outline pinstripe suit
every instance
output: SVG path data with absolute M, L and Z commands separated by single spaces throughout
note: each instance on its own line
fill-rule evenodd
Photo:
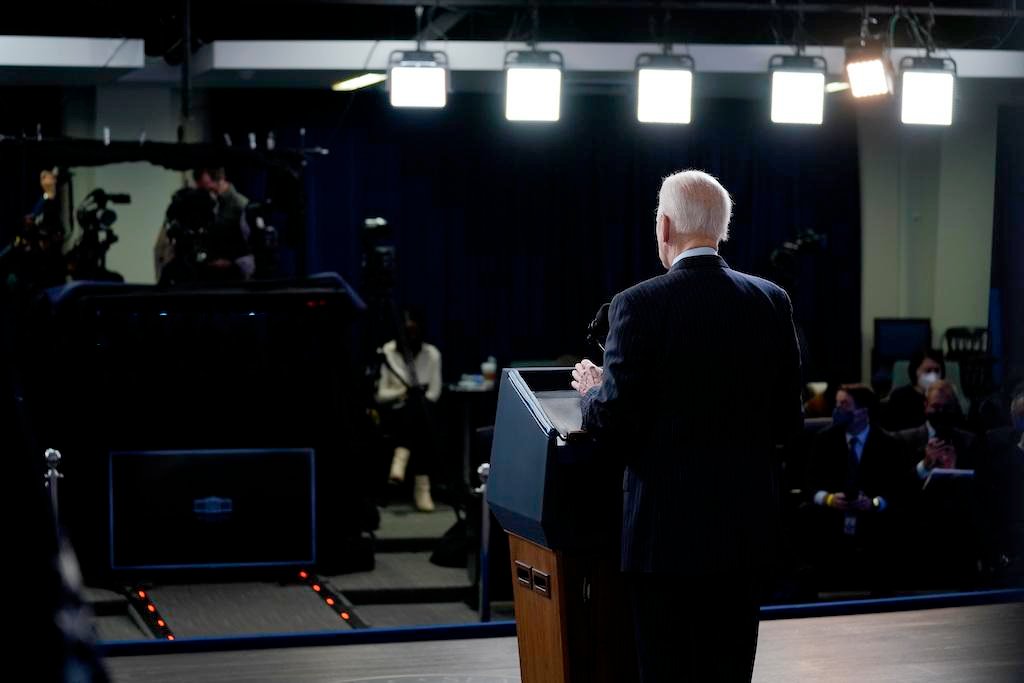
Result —
M 744 625 L 733 637 L 739 649 L 720 654 L 721 658 L 751 662 L 756 638 L 756 597 L 753 587 L 758 573 L 770 564 L 776 536 L 776 485 L 774 447 L 798 433 L 802 425 L 799 355 L 789 298 L 782 289 L 767 281 L 731 270 L 718 255 L 683 257 L 668 272 L 617 294 L 611 304 L 602 384 L 583 397 L 583 427 L 625 463 L 621 568 L 635 578 L 634 609 L 644 681 L 669 677 L 663 657 L 686 658 L 678 642 L 651 643 L 652 635 L 685 627 L 684 621 L 716 621 L 725 616 L 722 629 L 730 630 L 728 612 Z M 705 634 L 715 642 L 695 645 L 695 659 L 716 659 L 719 646 L 731 639 Z M 716 678 L 715 662 L 689 662 L 693 676 Z M 680 599 L 680 609 L 705 613 L 672 615 L 673 622 L 664 622 L 673 597 Z M 709 594 L 730 604 L 697 605 Z M 678 661 L 671 662 L 672 680 L 681 680 Z M 753 642 L 748 629 L 753 608 Z

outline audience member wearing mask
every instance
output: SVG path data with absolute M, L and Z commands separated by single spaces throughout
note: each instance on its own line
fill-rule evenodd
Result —
M 920 480 L 925 481 L 932 469 L 972 469 L 976 466 L 975 447 L 975 436 L 962 428 L 965 421 L 954 385 L 944 380 L 937 380 L 930 384 L 925 393 L 925 422 L 921 426 L 896 432 L 895 436 L 908 446 L 914 459 L 913 465 Z
M 871 422 L 878 402 L 873 391 L 864 385 L 843 385 L 837 392 L 832 426 L 820 433 L 814 441 L 808 472 L 808 489 L 813 495 L 813 505 L 809 507 L 808 531 L 811 535 L 806 544 L 812 554 L 810 565 L 818 567 L 820 576 L 839 581 L 844 588 L 866 583 L 873 589 L 883 590 L 890 582 L 897 523 L 908 492 L 911 473 L 901 443 Z
M 986 527 L 986 560 L 989 567 L 993 569 L 998 580 L 1017 586 L 1024 585 L 1024 384 L 1015 389 L 1011 405 L 1012 425 L 992 430 L 985 435 L 989 462 L 988 476 L 983 477 L 979 483 L 984 496 L 986 512 L 994 522 Z
M 925 397 L 925 424 L 920 427 L 899 432 L 895 436 L 906 444 L 913 459 L 913 466 L 919 481 L 911 509 L 907 541 L 913 549 L 912 556 L 919 585 L 926 587 L 948 586 L 967 589 L 977 578 L 976 566 L 982 551 L 978 538 L 985 524 L 977 483 L 972 477 L 942 478 L 931 476 L 934 469 L 976 470 L 985 467 L 977 448 L 981 445 L 974 435 L 960 428 L 964 421 L 955 387 L 944 380 L 937 380 L 928 387 Z
M 382 364 L 376 394 L 377 403 L 387 410 L 381 411 L 385 426 L 394 438 L 395 444 L 389 480 L 397 484 L 405 480 L 407 467 L 414 472 L 414 502 L 418 510 L 429 513 L 435 509 L 431 493 L 430 477 L 435 469 L 436 449 L 434 434 L 434 404 L 439 400 L 442 391 L 441 354 L 436 347 L 423 341 L 423 320 L 411 311 L 404 311 L 403 316 L 404 328 L 399 338 L 388 342 L 381 349 Z
M 930 385 L 945 376 L 945 368 L 941 353 L 933 349 L 927 349 L 915 353 L 908 366 L 909 384 L 895 388 L 890 394 L 885 405 L 882 417 L 882 426 L 891 431 L 905 430 L 921 426 L 924 422 L 925 393 Z

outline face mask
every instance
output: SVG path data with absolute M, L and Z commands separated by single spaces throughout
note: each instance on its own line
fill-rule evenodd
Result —
M 833 413 L 832 419 L 833 425 L 845 428 L 852 424 L 854 417 L 854 413 L 852 412 L 843 410 L 839 408 L 836 408 Z
M 926 391 L 933 383 L 939 379 L 939 373 L 932 371 L 922 374 L 918 379 L 918 385 L 922 390 Z

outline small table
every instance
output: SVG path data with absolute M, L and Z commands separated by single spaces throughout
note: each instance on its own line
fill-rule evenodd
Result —
M 491 420 L 486 424 L 492 424 L 496 410 L 497 394 L 494 382 L 481 384 L 450 384 L 447 388 L 448 393 L 458 402 L 461 416 L 462 440 L 462 474 L 464 483 L 467 487 L 475 488 L 476 484 L 472 479 L 474 471 L 472 460 L 472 445 L 474 426 L 474 413 L 486 410 Z

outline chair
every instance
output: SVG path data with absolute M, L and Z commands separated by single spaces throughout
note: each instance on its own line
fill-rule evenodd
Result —
M 951 327 L 946 330 L 943 341 L 945 357 L 955 360 L 959 360 L 964 357 L 985 356 L 989 351 L 989 337 L 987 328 L 975 327 Z
M 945 354 L 947 358 L 958 361 L 961 366 L 964 394 L 972 399 L 987 395 L 992 390 L 992 359 L 989 352 L 989 334 L 987 328 L 975 327 L 952 327 L 946 330 L 943 340 Z

